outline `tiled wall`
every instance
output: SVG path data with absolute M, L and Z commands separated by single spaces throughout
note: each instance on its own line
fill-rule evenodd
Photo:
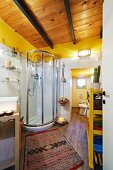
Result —
M 18 80 L 20 80 L 20 74 L 21 74 L 19 70 L 21 61 L 16 58 L 20 58 L 18 57 L 11 57 L 12 55 L 11 50 L 13 50 L 1 44 L 0 45 L 0 89 L 3 89 L 0 92 L 0 96 L 17 96 L 19 95 L 20 85 Z M 10 69 L 6 68 L 7 63 L 8 63 L 11 62 L 11 66 L 12 65 L 16 67 L 16 69 Z
M 69 99 L 69 101 L 65 106 L 61 106 L 58 101 L 57 104 L 57 117 L 64 117 L 68 122 L 70 119 L 70 81 L 71 77 L 70 70 L 70 64 L 69 66 L 70 59 L 62 59 L 60 60 L 59 60 L 58 75 L 58 90 L 57 88 L 58 92 L 58 99 L 63 96 L 64 98 L 65 97 Z M 66 82 L 64 84 L 64 96 L 63 95 L 63 82 L 61 81 L 62 73 L 62 67 L 63 63 L 65 64 L 64 71 L 64 77 L 66 78 Z
M 0 44 L 0 97 L 18 96 L 20 99 L 20 89 L 21 67 L 21 61 L 19 60 L 19 56 L 17 57 L 13 56 L 12 58 L 12 49 L 9 48 L 2 44 Z M 0 162 L 4 160 L 11 159 L 14 157 L 14 123 L 13 121 L 7 122 L 3 122 L 5 123 L 0 122 Z M 14 65 L 16 69 L 10 69 L 6 67 L 9 62 L 13 67 Z
M 8 57 L 7 55 L 0 52 L 0 73 L 1 71 L 0 78 L 0 89 L 2 89 L 0 96 L 15 96 L 20 95 L 20 99 L 21 99 L 20 103 L 21 103 L 20 111 L 21 113 L 21 117 L 24 117 L 24 121 L 26 122 L 26 117 L 27 101 L 27 90 L 28 86 L 27 81 L 27 63 L 25 58 L 23 58 L 20 60 L 14 60 L 14 62 L 16 65 L 21 67 L 21 70 L 22 74 L 15 71 L 14 70 L 10 71 L 5 68 L 2 67 L 6 61 Z M 74 58 L 60 59 L 58 61 L 58 75 L 57 94 L 57 100 L 59 99 L 59 98 L 63 96 L 63 83 L 61 82 L 62 68 L 63 63 L 65 63 L 65 67 L 64 69 L 65 73 L 64 75 L 66 79 L 66 81 L 64 84 L 64 97 L 68 98 L 69 100 L 69 102 L 64 106 L 59 106 L 61 105 L 57 102 L 57 117 L 63 116 L 68 121 L 70 121 L 70 116 L 71 116 L 70 112 L 72 103 L 72 80 L 70 72 L 70 70 L 75 68 L 79 68 L 96 67 L 101 64 L 101 62 L 96 60 L 95 59 L 90 57 L 89 59 L 79 60 L 75 60 Z M 8 76 L 10 76 L 13 80 L 16 79 L 20 79 L 20 82 L 22 83 L 16 82 L 11 82 L 5 81 L 7 82 L 2 82 L 2 80 Z M 35 102 L 35 98 L 34 96 L 34 100 L 32 96 L 33 101 L 29 96 L 30 106 L 32 109 L 29 111 L 33 113 L 36 112 L 32 110 L 34 107 Z M 4 48 L 7 51 L 11 51 L 11 49 L 0 44 L 0 48 L 2 52 Z M 46 96 L 50 97 L 49 96 L 50 93 L 49 88 L 50 85 L 48 83 L 48 95 L 46 92 Z M 51 75 L 49 72 L 48 77 L 48 79 Z M 31 116 L 32 118 L 32 114 L 30 114 Z M 46 102 L 47 103 L 48 99 Z M 5 57 L 5 61 L 4 59 Z
M 26 111 L 27 87 L 27 77 L 26 70 L 27 64 L 26 59 L 20 56 L 20 54 L 14 55 L 13 56 L 12 49 L 2 44 L 0 44 L 0 89 L 1 89 L 0 93 L 0 97 L 18 96 L 18 104 L 21 104 L 20 111 L 23 117 L 23 114 L 24 116 Z M 11 62 L 11 65 L 15 67 L 17 69 L 9 69 L 6 67 L 9 62 Z

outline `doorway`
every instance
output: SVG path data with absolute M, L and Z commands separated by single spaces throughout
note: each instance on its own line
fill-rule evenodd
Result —
M 88 116 L 87 109 L 88 102 L 87 99 L 87 94 L 88 90 L 92 87 L 91 86 L 93 79 L 93 68 L 77 68 L 75 69 L 71 69 L 72 86 L 71 100 L 72 102 L 72 107 L 71 111 L 72 110 L 79 112 L 79 114 L 84 116 Z M 71 115 L 71 119 L 72 118 L 74 113 L 72 111 Z

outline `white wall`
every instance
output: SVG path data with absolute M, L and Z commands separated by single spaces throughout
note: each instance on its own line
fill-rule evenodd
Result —
M 111 0 L 104 0 L 104 7 L 103 12 L 104 10 L 103 17 L 103 61 L 102 66 L 103 84 L 103 88 L 108 96 L 104 97 L 104 98 L 106 102 L 103 109 L 104 111 L 103 115 L 104 123 L 103 131 L 104 129 L 103 141 L 104 139 L 103 146 L 103 151 L 104 165 L 103 163 L 104 170 L 113 170 L 113 1 Z
M 28 116 L 31 124 L 41 124 L 42 122 L 42 82 L 41 84 L 42 79 L 36 80 L 35 81 L 35 95 L 33 96 L 28 95 L 28 109 L 27 106 L 27 89 L 29 88 L 33 88 L 33 76 L 31 76 L 31 71 L 30 64 L 28 64 L 29 68 L 27 71 L 27 62 L 26 58 L 22 57 L 12 57 L 12 52 L 11 54 L 12 49 L 2 44 L 0 44 L 0 89 L 1 89 L 0 93 L 0 97 L 7 96 L 17 96 L 19 97 L 20 109 L 20 117 L 24 117 L 24 123 L 26 123 L 26 112 L 29 111 L 29 115 Z M 44 89 L 43 93 L 44 95 L 44 105 L 43 109 L 44 115 L 44 121 L 45 123 L 50 122 L 53 118 L 53 102 L 52 93 L 53 87 L 52 83 L 53 73 L 53 64 L 51 63 L 44 63 L 44 70 L 43 68 L 44 76 L 44 85 L 43 83 Z M 8 60 L 9 62 L 10 60 L 15 67 L 20 69 L 20 72 L 17 72 L 17 68 L 12 70 L 4 67 L 3 66 L 7 64 Z M 42 65 L 37 67 L 38 74 L 39 74 L 41 78 L 42 71 Z M 19 82 L 15 81 L 19 79 Z M 56 104 L 54 104 L 54 107 L 56 107 Z M 9 80 L 6 79 L 9 77 Z
M 17 60 L 19 59 L 19 55 L 16 57 L 11 57 L 12 55 L 11 51 L 13 50 L 10 48 L 0 43 L 0 97 L 5 97 L 18 96 L 20 100 L 20 82 L 16 81 L 21 79 L 21 72 L 19 72 L 19 71 L 21 67 L 21 60 Z M 2 129 L 2 133 L 4 133 L 4 136 L 1 136 L 1 132 L 0 135 L 0 162 L 5 160 L 12 159 L 14 156 L 14 138 L 10 136 L 14 136 L 12 134 L 12 130 L 11 132 L 7 130 L 10 128 L 10 127 L 7 121 L 6 123 L 6 127 L 1 121 L 0 124 L 0 133 Z M 17 69 L 10 70 L 10 69 L 4 67 L 6 66 L 8 61 L 11 61 L 12 65 L 16 67 Z M 14 128 L 10 129 L 11 130 Z M 17 70 L 18 68 L 18 72 Z M 8 78 L 10 79 L 7 79 Z M 25 79 L 24 80 L 25 82 Z
M 57 117 L 63 116 L 69 123 L 71 116 L 71 110 L 72 102 L 71 100 L 72 96 L 71 98 L 72 92 L 72 81 L 71 74 L 70 70 L 72 69 L 79 68 L 87 68 L 98 67 L 96 66 L 101 65 L 101 61 L 98 61 L 93 58 L 80 60 L 75 60 L 74 56 L 73 58 L 60 59 L 59 61 L 58 76 L 58 99 L 63 95 L 62 86 L 63 88 L 61 80 L 62 63 L 64 62 L 65 64 L 65 76 L 66 80 L 65 87 L 65 97 L 67 97 L 68 98 L 70 102 L 65 106 L 60 106 L 60 105 L 57 101 Z
M 20 111 L 21 117 L 24 117 L 24 122 L 26 122 L 26 118 L 27 106 L 27 60 L 24 58 L 22 58 L 21 63 L 21 68 L 22 66 L 21 70 L 22 68 L 21 72 L 22 72 L 20 80 L 21 84 L 20 82 Z
M 18 102 L 21 103 L 20 111 L 21 113 L 21 118 L 23 115 L 25 120 L 26 118 L 25 114 L 26 112 L 27 94 L 27 75 L 26 71 L 27 63 L 25 58 L 21 57 L 20 57 L 19 53 L 16 57 L 14 55 L 12 58 L 12 52 L 11 54 L 12 49 L 0 43 L 0 89 L 1 89 L 0 93 L 0 97 L 17 96 L 18 96 L 19 99 Z M 6 65 L 8 61 L 11 61 L 12 65 L 16 67 L 16 69 L 11 69 L 13 70 L 3 67 Z M 7 79 L 8 77 L 9 79 L 9 80 Z M 19 81 L 19 82 L 17 81 L 18 79 Z
M 19 68 L 20 66 L 20 62 L 17 58 L 13 57 L 11 57 L 11 50 L 13 50 L 1 44 L 0 45 L 0 89 L 3 89 L 0 91 L 0 95 L 1 97 L 6 96 L 18 96 L 19 94 L 20 87 L 20 83 L 15 81 L 16 80 L 20 80 L 20 73 L 15 69 L 11 70 L 4 67 L 7 63 L 9 61 L 11 61 L 12 65 L 14 65 L 14 66 Z M 9 82 L 7 78 L 9 77 Z
M 58 76 L 58 86 L 57 90 L 58 92 L 57 97 L 58 95 L 58 99 L 63 96 L 63 83 L 61 82 L 62 72 L 62 66 L 63 62 L 65 63 L 64 74 L 65 79 L 66 77 L 66 82 L 64 84 L 64 97 L 68 98 L 69 99 L 69 103 L 68 103 L 64 106 L 60 106 L 60 105 L 57 101 L 57 117 L 63 117 L 68 121 L 70 121 L 70 80 L 71 76 L 70 67 L 70 60 L 68 59 L 62 59 L 60 60 L 59 61 Z

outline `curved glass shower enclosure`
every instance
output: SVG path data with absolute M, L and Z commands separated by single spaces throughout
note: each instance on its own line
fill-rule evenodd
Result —
M 52 126 L 54 123 L 56 116 L 56 91 L 57 77 L 56 62 L 57 62 L 54 56 L 48 52 L 35 50 L 28 53 L 27 68 L 27 105 L 26 120 L 24 123 L 26 128 L 29 130 L 37 131 L 44 130 Z

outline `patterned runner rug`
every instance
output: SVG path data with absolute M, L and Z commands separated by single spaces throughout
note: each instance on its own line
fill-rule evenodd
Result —
M 61 133 L 59 129 L 54 129 L 52 130 L 48 130 L 43 132 L 39 132 L 34 134 L 31 134 L 26 136 L 25 145 L 25 155 L 24 166 L 24 170 L 75 170 L 84 164 L 81 158 L 78 154 L 72 147 Z

